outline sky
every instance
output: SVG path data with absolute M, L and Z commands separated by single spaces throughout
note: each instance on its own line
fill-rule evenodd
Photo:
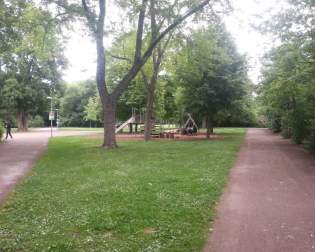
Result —
M 246 54 L 249 62 L 249 76 L 254 83 L 258 83 L 261 66 L 261 58 L 272 46 L 272 41 L 270 37 L 266 35 L 263 35 L 253 28 L 253 24 L 257 24 L 261 21 L 260 17 L 267 18 L 272 14 L 285 7 L 283 0 L 232 0 L 234 11 L 224 19 L 227 29 L 231 34 L 234 39 L 238 49 L 241 54 Z M 95 44 L 84 32 L 77 28 L 75 32 L 71 32 L 69 41 L 66 46 L 65 56 L 67 57 L 69 64 L 68 68 L 64 72 L 63 78 L 66 82 L 71 83 L 93 78 L 95 77 L 96 65 L 96 53 Z M 110 15 L 115 16 L 119 16 L 118 11 L 110 12 Z

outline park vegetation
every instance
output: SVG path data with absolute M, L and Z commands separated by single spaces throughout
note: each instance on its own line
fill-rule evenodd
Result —
M 0 143 L 2 141 L 4 136 L 5 130 L 3 125 L 1 121 L 0 124 Z
M 260 112 L 265 116 L 268 126 L 275 132 L 280 132 L 285 138 L 291 138 L 296 144 L 306 143 L 314 152 L 315 148 L 315 47 L 314 12 L 315 10 L 314 1 L 303 0 L 301 1 L 290 1 L 290 6 L 282 13 L 274 18 L 273 25 L 267 22 L 260 28 L 265 32 L 270 32 L 274 34 L 277 39 L 279 45 L 273 48 L 265 57 L 261 84 L 258 89 L 259 96 Z
M 258 116 L 273 130 L 293 139 L 297 143 L 307 143 L 315 150 L 315 61 L 312 1 L 306 0 L 291 0 L 285 12 L 260 26 L 262 32 L 274 33 L 278 43 L 265 57 L 261 83 L 255 87 L 249 79 L 246 56 L 238 54 L 232 38 L 225 28 L 221 18 L 231 9 L 228 1 L 175 1 L 161 0 L 111 1 L 121 12 L 122 21 L 105 23 L 113 5 L 107 5 L 105 0 L 88 1 L 46 0 L 39 1 L 23 0 L 0 0 L 0 117 L 15 119 L 19 130 L 24 131 L 30 126 L 44 126 L 50 106 L 47 96 L 54 97 L 54 107 L 58 107 L 63 126 L 104 127 L 104 140 L 93 136 L 83 137 L 51 138 L 47 151 L 31 172 L 9 197 L 0 210 L 0 250 L 15 251 L 200 251 L 205 243 L 214 218 L 215 207 L 244 138 L 245 130 L 241 128 L 222 128 L 213 130 L 214 126 L 256 126 Z M 120 141 L 121 148 L 105 151 L 97 147 L 101 145 L 107 148 L 116 148 L 115 123 L 129 118 L 133 109 L 145 116 L 144 138 L 150 140 L 153 122 L 181 124 L 186 114 L 191 113 L 199 125 L 207 129 L 207 137 L 215 131 L 218 140 L 210 141 L 136 141 Z M 83 80 L 79 83 L 63 83 L 61 78 L 66 62 L 63 56 L 64 35 L 74 22 L 79 22 L 94 39 L 97 49 L 97 72 L 95 80 Z M 103 43 L 109 33 L 113 34 L 113 43 L 106 49 Z
M 13 116 L 20 131 L 27 131 L 30 116 L 46 111 L 46 97 L 52 94 L 57 88 L 60 83 L 61 75 L 60 69 L 65 63 L 62 53 L 61 37 L 58 34 L 58 26 L 50 13 L 46 10 L 37 7 L 30 1 L 21 1 L 19 0 L 7 1 L 0 0 L 0 5 L 0 105 L 0 114 L 7 119 Z
M 295 1 L 288 1 L 288 7 L 271 20 L 263 23 L 260 28 L 262 32 L 273 34 L 277 44 L 266 54 L 260 85 L 254 86 L 248 78 L 246 57 L 239 55 L 235 47 L 233 40 L 225 29 L 221 17 L 231 10 L 228 1 L 135 1 L 128 3 L 121 1 L 115 1 L 105 9 L 105 1 L 62 1 L 44 1 L 39 5 L 27 0 L 19 1 L 1 1 L 0 12 L 1 39 L 0 52 L 0 118 L 13 120 L 14 124 L 23 132 L 30 126 L 41 126 L 47 124 L 49 105 L 48 96 L 54 96 L 54 107 L 59 109 L 61 122 L 66 126 L 105 126 L 104 147 L 117 147 L 114 132 L 116 122 L 122 122 L 130 117 L 133 108 L 145 117 L 144 138 L 150 140 L 153 122 L 182 124 L 186 113 L 191 113 L 199 125 L 207 129 L 207 135 L 211 134 L 214 126 L 257 126 L 257 113 L 262 126 L 267 126 L 298 143 L 308 143 L 311 148 L 315 149 L 314 120 L 314 48 L 313 3 L 307 0 Z M 61 81 L 62 71 L 66 66 L 66 61 L 63 56 L 63 44 L 66 38 L 62 36 L 74 22 L 79 22 L 94 39 L 98 46 L 98 72 L 96 80 L 85 80 L 76 84 L 66 84 Z M 112 22 L 109 9 L 114 5 L 120 10 L 123 20 Z M 114 42 L 105 50 L 103 40 L 107 38 L 107 32 L 111 32 Z M 111 21 L 106 24 L 106 17 Z M 258 95 L 253 97 L 253 91 Z
M 27 130 L 28 126 L 41 126 L 47 122 L 50 101 L 47 96 L 54 97 L 53 108 L 58 108 L 61 122 L 65 126 L 104 126 L 104 147 L 117 147 L 114 133 L 116 123 L 123 121 L 130 117 L 132 108 L 145 116 L 144 138 L 149 141 L 154 122 L 166 122 L 180 124 L 184 119 L 186 113 L 192 113 L 198 124 L 208 128 L 208 137 L 214 125 L 230 125 L 247 126 L 255 124 L 255 115 L 251 109 L 253 102 L 251 98 L 252 86 L 247 76 L 246 58 L 238 54 L 233 41 L 225 29 L 221 19 L 230 9 L 228 1 L 152 1 L 147 0 L 130 2 L 115 1 L 105 9 L 105 0 L 95 1 L 95 5 L 90 1 L 43 1 L 41 6 L 30 1 L 1 1 L 1 26 L 7 30 L 1 34 L 3 42 L 0 52 L 0 117 L 12 117 L 21 131 Z M 98 67 L 96 79 L 83 81 L 76 84 L 66 84 L 61 81 L 62 70 L 66 65 L 63 55 L 63 35 L 74 22 L 79 22 L 95 40 L 98 50 Z M 110 20 L 110 9 L 115 5 L 120 11 L 124 19 L 106 24 L 106 14 Z M 116 30 L 111 33 L 114 39 L 112 45 L 105 49 L 103 45 L 107 32 Z

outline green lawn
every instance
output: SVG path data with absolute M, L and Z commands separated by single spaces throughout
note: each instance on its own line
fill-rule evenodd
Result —
M 57 130 L 64 131 L 103 131 L 103 128 L 95 128 L 91 127 L 93 128 L 87 127 L 61 127 Z
M 99 128 L 79 127 L 61 127 L 57 130 L 64 131 L 101 131 L 99 132 L 103 131 L 103 128 Z M 158 128 L 159 128 L 159 125 L 163 130 L 176 129 L 177 127 L 179 127 L 174 124 L 165 124 L 160 126 L 159 124 L 154 125 Z M 138 132 L 140 132 L 144 130 L 144 126 L 141 124 L 139 125 L 138 126 Z M 129 129 L 128 125 L 121 131 L 124 133 L 129 133 Z M 132 130 L 135 130 L 135 125 L 134 127 L 133 125 L 134 129 Z
M 99 148 L 100 140 L 78 137 L 55 138 L 50 141 L 48 151 L 38 163 L 31 174 L 16 190 L 0 211 L 0 251 L 113 251 L 200 251 L 206 240 L 211 223 L 214 217 L 214 206 L 226 182 L 228 173 L 234 161 L 244 135 L 245 129 L 220 129 L 220 134 L 226 135 L 224 140 L 210 141 L 184 141 L 120 142 L 120 149 L 105 151 Z

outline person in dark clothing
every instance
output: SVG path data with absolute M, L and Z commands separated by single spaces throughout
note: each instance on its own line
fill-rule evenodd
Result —
M 188 126 L 186 129 L 187 134 L 191 136 L 193 135 L 193 127 L 192 126 Z
M 12 140 L 12 137 L 13 139 L 11 132 L 12 125 L 10 125 L 12 124 L 8 121 L 5 122 L 6 134 L 6 138 L 5 139 L 9 138 L 7 137 L 10 136 Z

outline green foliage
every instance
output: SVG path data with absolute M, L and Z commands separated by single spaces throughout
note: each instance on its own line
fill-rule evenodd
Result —
M 244 99 L 234 101 L 229 109 L 223 109 L 219 111 L 218 112 L 214 118 L 214 120 L 218 126 L 227 126 L 250 127 L 257 126 L 257 117 L 253 109 L 253 104 L 249 101 L 251 100 L 246 98 Z
M 65 95 L 61 98 L 60 105 L 60 116 L 63 126 L 87 126 L 88 122 L 85 120 L 86 116 L 86 107 L 88 106 L 90 99 L 95 99 L 96 95 L 95 81 L 86 81 L 83 82 L 66 86 Z
M 43 117 L 39 116 L 41 115 L 37 115 L 33 117 L 29 120 L 29 127 L 34 127 L 32 128 L 40 127 L 44 127 L 44 121 Z
M 290 0 L 285 8 L 273 18 L 271 18 L 272 22 L 265 22 L 262 27 L 264 31 L 270 32 L 277 36 L 283 43 L 266 54 L 262 85 L 259 92 L 262 106 L 262 110 L 266 116 L 269 125 L 276 131 L 281 133 L 284 137 L 291 138 L 294 142 L 299 144 L 305 141 L 315 152 L 314 124 L 315 114 L 315 51 L 313 22 L 314 16 L 314 1 L 304 0 L 300 1 L 294 0 Z
M 102 116 L 102 107 L 100 99 L 98 95 L 97 95 L 93 97 L 90 97 L 88 103 L 84 108 L 84 115 L 85 113 L 84 119 L 87 121 L 91 121 L 95 122 L 100 121 L 100 119 Z
M 108 54 L 107 69 L 107 83 L 111 90 L 117 85 L 117 81 L 122 78 L 128 68 L 130 67 L 134 53 L 135 33 L 130 31 L 129 33 L 125 33 L 116 39 L 113 45 L 107 53 Z M 131 115 L 132 108 L 136 109 L 137 113 L 144 113 L 146 107 L 148 91 L 148 88 L 144 82 L 142 74 L 140 72 L 131 83 L 128 89 L 121 97 L 118 102 L 117 109 L 117 114 L 118 120 L 123 121 L 130 117 Z M 159 76 L 155 94 L 154 105 L 155 115 L 158 119 L 167 120 L 173 119 L 173 111 L 176 111 L 176 108 L 170 106 L 174 101 L 171 91 L 172 92 L 176 90 L 174 87 L 175 83 L 171 83 L 169 76 Z M 150 77 L 152 73 L 152 64 L 151 59 L 145 65 L 142 70 L 146 75 Z M 148 43 L 147 39 L 145 39 L 144 43 Z M 116 57 L 120 55 L 120 59 Z
M 224 187 L 231 167 L 234 162 L 245 132 L 243 129 L 231 129 L 217 132 L 225 137 L 218 141 L 195 141 L 149 142 L 120 142 L 121 148 L 104 153 L 104 149 L 98 148 L 100 140 L 85 138 L 55 138 L 50 141 L 48 151 L 39 162 L 25 181 L 15 191 L 0 211 L 0 247 L 5 251 L 139 251 L 200 251 L 207 239 L 210 223 L 214 218 L 215 205 Z
M 308 136 L 310 148 L 313 152 L 315 149 L 315 119 L 311 120 L 309 128 L 309 136 Z
M 176 103 L 176 92 L 178 87 L 176 82 L 169 76 L 164 76 L 164 78 L 160 78 L 160 83 L 163 84 L 163 91 L 164 89 L 163 96 L 163 115 L 162 119 L 171 122 L 176 122 L 176 123 L 180 121 L 180 115 L 178 107 Z M 157 100 L 161 102 L 162 99 L 158 97 Z
M 28 1 L 17 1 L 0 1 L 1 16 L 0 21 L 1 38 L 0 55 L 0 108 L 5 109 L 13 114 L 18 114 L 19 123 L 19 127 L 27 128 L 27 119 L 30 114 L 40 113 L 46 110 L 47 102 L 46 97 L 58 89 L 60 80 L 60 67 L 64 66 L 65 62 L 62 53 L 63 49 L 60 43 L 57 27 L 51 15 L 47 12 Z
M 272 17 L 266 15 L 267 19 L 261 26 L 262 31 L 267 32 L 273 33 L 276 37 L 284 42 L 295 40 L 304 40 L 314 35 L 314 10 L 315 4 L 314 0 L 286 0 L 286 6 L 277 13 Z
M 189 112 L 202 117 L 207 117 L 212 121 L 221 117 L 237 105 L 245 105 L 245 101 L 239 101 L 244 98 L 246 93 L 245 87 L 248 82 L 245 59 L 236 52 L 236 49 L 228 33 L 219 25 L 214 26 L 194 31 L 179 52 L 176 58 L 176 77 L 182 88 L 178 96 L 183 101 L 180 101 L 185 111 Z
M 0 120 L 0 141 L 1 143 L 4 135 L 5 130 L 1 119 Z

